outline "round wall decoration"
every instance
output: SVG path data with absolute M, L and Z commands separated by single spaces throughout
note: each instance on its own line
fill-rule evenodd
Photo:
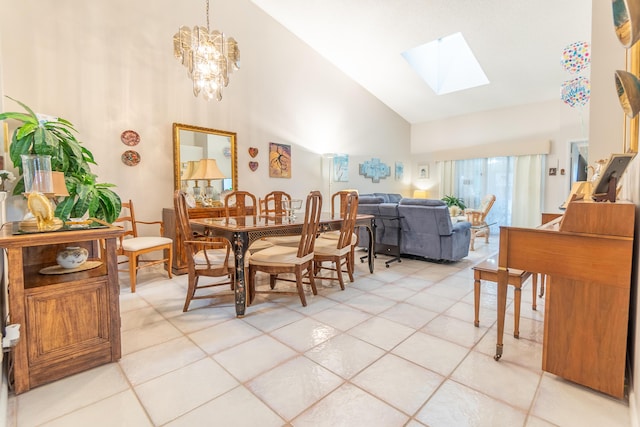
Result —
M 124 144 L 129 146 L 133 146 L 137 145 L 140 141 L 140 137 L 138 133 L 132 130 L 125 130 L 121 135 L 121 140 Z
M 140 155 L 137 151 L 131 150 L 127 150 L 122 154 L 121 158 L 123 163 L 129 166 L 136 166 L 140 161 Z

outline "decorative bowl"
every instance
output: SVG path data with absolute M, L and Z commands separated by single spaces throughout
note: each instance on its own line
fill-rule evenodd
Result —
M 56 259 L 57 264 L 64 268 L 70 269 L 78 267 L 85 263 L 88 257 L 88 250 L 84 248 L 80 247 L 68 247 L 58 253 Z

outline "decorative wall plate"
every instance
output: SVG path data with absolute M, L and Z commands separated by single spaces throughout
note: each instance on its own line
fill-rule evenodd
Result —
M 249 153 L 252 158 L 255 158 L 257 155 L 259 151 L 258 148 L 252 147 L 251 146 L 248 150 Z
M 121 133 L 121 140 L 124 144 L 129 146 L 133 146 L 137 145 L 140 141 L 140 137 L 138 133 L 132 130 L 127 130 Z
M 122 154 L 121 158 L 123 163 L 129 166 L 133 166 L 137 165 L 140 161 L 140 155 L 137 151 L 131 150 L 127 150 Z
M 254 172 L 256 171 L 259 165 L 259 163 L 254 161 L 250 161 L 249 164 L 249 168 Z

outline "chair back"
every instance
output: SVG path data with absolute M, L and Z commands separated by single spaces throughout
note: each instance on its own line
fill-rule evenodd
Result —
M 190 225 L 189 220 L 188 210 L 186 202 L 186 193 L 181 190 L 176 190 L 174 193 L 174 205 L 176 222 L 178 234 L 178 238 L 185 240 L 190 240 L 193 236 L 192 230 Z
M 465 213 L 467 217 L 467 221 L 471 223 L 473 226 L 477 226 L 481 225 L 486 224 L 486 218 L 496 199 L 495 195 L 490 194 L 483 197 L 480 207 L 476 209 L 466 209 Z
M 230 208 L 235 206 L 230 203 L 233 201 L 235 202 L 236 216 L 245 216 L 251 214 L 255 214 L 257 211 L 257 204 L 255 195 L 245 191 L 241 191 L 237 190 L 227 194 L 224 199 L 225 213 L 227 217 L 231 216 L 230 213 Z M 250 212 L 249 208 L 250 206 L 253 208 L 253 212 Z M 251 204 L 247 204 L 250 200 Z
M 345 214 L 344 214 L 337 247 L 339 249 L 350 246 L 352 241 L 358 209 L 358 193 L 354 191 L 351 191 L 346 194 L 345 201 L 341 206 L 344 206 Z
M 322 206 L 322 196 L 320 192 L 316 190 L 309 193 L 306 200 L 305 217 L 298 249 L 297 256 L 299 258 L 305 257 L 313 252 L 314 246 L 319 224 Z
M 342 190 L 333 194 L 331 200 L 331 217 L 335 219 L 337 210 L 339 207 L 339 212 L 340 218 L 344 218 L 345 214 L 347 210 L 347 196 L 353 192 L 358 193 L 354 190 Z
M 120 225 L 125 230 L 123 234 L 120 239 L 121 240 L 129 236 L 133 237 L 137 237 L 137 225 L 135 219 L 134 209 L 131 199 L 127 202 L 122 202 L 121 204 L 122 208 L 120 216 L 112 223 L 115 225 Z M 128 212 L 128 215 L 124 214 Z
M 260 213 L 263 215 L 281 215 L 285 213 L 282 207 L 282 201 L 291 201 L 291 197 L 289 194 L 282 191 L 273 191 L 265 195 L 264 199 L 260 199 Z
M 481 221 L 485 221 L 486 217 L 493 205 L 496 200 L 496 196 L 492 194 L 488 194 L 490 195 L 487 195 L 482 199 L 480 208 L 478 210 L 482 213 L 481 217 Z

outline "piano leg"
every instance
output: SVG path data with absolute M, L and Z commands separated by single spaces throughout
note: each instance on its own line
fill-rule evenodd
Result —
M 506 304 L 508 280 L 508 270 L 503 267 L 498 267 L 497 284 L 497 335 L 496 354 L 493 358 L 497 361 L 501 358 L 503 351 L 503 342 L 504 328 L 506 309 Z

